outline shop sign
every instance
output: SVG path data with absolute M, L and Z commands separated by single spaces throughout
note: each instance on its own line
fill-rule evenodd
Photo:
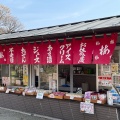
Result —
M 92 57 L 93 47 L 91 46 L 94 46 L 94 42 L 93 39 L 84 39 L 84 36 L 82 40 L 74 40 L 73 45 L 73 64 L 91 64 L 92 62 Z
M 94 104 L 92 103 L 80 102 L 80 112 L 84 113 L 93 114 L 94 114 Z
M 73 62 L 73 56 L 72 58 L 73 52 L 72 54 L 73 50 L 72 42 L 67 42 L 65 38 L 64 41 L 65 42 L 58 42 L 57 40 L 57 47 L 58 45 L 57 54 L 57 63 L 60 64 L 72 64 Z
M 17 64 L 30 64 L 30 61 L 29 56 L 31 53 L 29 43 L 27 44 L 22 44 L 17 46 L 17 60 L 18 58 Z
M 42 50 L 43 57 L 42 60 L 43 58 L 42 64 L 57 64 L 57 47 L 56 42 L 52 42 L 48 41 L 50 42 L 43 43 L 43 52 Z
M 110 63 L 111 57 L 113 53 L 115 46 L 116 46 L 117 34 L 114 33 L 109 36 L 108 36 L 105 34 L 103 38 L 98 38 L 94 36 L 91 38 L 86 38 L 82 37 L 82 40 L 72 39 L 73 40 L 68 40 L 64 39 L 62 42 L 57 40 L 53 42 L 48 41 L 43 43 L 44 42 L 31 44 L 30 43 L 17 45 L 6 45 L 0 46 L 0 64 L 106 64 Z
M 30 52 L 31 50 L 30 57 L 30 64 L 40 64 L 41 62 L 41 58 L 42 60 L 41 56 L 42 52 L 40 50 L 40 45 L 38 44 L 36 44 L 36 41 L 34 44 L 30 44 Z
M 7 55 L 7 64 L 16 64 L 17 62 L 16 55 L 17 57 L 17 45 L 11 45 L 7 47 L 6 48 L 7 52 L 8 50 Z
M 6 64 L 7 60 L 7 53 L 6 55 L 7 52 L 6 47 L 7 46 L 3 45 L 4 46 L 0 45 L 0 64 Z
M 93 64 L 106 64 L 110 63 L 111 58 L 115 47 L 116 46 L 117 34 L 111 34 L 111 36 L 106 36 L 108 35 L 104 34 L 104 38 L 95 38 L 95 43 L 93 57 Z

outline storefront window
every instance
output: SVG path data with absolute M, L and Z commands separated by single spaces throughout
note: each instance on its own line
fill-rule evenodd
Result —
M 111 58 L 111 63 L 109 64 L 104 64 L 98 65 L 98 79 L 97 77 L 98 81 L 99 90 L 102 89 L 109 89 L 107 90 L 111 89 L 114 83 L 113 75 L 114 76 L 115 76 L 119 74 L 120 74 L 120 70 L 119 57 L 119 50 L 115 50 Z
M 1 68 L 1 80 L 2 78 L 1 85 L 3 86 L 10 85 L 10 81 L 9 72 L 9 65 L 2 65 Z
M 11 85 L 18 85 L 23 86 L 28 85 L 28 65 L 10 65 L 10 81 Z
M 57 89 L 57 65 L 40 65 L 40 88 L 43 89 L 47 89 L 45 90 L 50 89 Z
M 23 85 L 23 65 L 10 65 L 10 75 L 11 85 Z

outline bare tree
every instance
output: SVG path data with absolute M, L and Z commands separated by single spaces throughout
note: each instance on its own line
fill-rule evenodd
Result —
M 19 31 L 23 29 L 23 25 L 21 24 L 17 18 L 11 15 L 10 10 L 9 8 L 5 6 L 0 4 L 0 34 L 14 32 Z

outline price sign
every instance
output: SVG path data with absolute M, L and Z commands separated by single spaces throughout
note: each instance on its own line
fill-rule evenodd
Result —
M 90 99 L 85 99 L 85 103 L 90 103 Z
M 70 99 L 73 100 L 74 98 L 74 96 L 70 96 Z
M 103 101 L 97 100 L 97 103 L 101 104 L 102 102 Z
M 94 114 L 94 104 L 92 103 L 80 102 L 80 110 L 81 112 L 90 114 Z
M 43 93 L 42 92 L 38 92 L 36 96 L 37 99 L 43 99 Z

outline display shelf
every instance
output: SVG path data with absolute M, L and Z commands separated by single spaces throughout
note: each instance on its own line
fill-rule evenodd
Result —
M 83 76 L 81 75 L 86 76 L 84 75 L 91 76 L 96 76 L 96 74 L 72 74 L 74 75 L 78 75 Z

